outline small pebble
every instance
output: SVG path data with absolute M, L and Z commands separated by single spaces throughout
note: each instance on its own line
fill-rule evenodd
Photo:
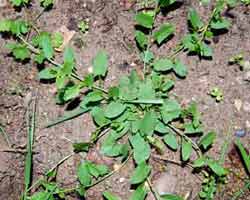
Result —
M 238 137 L 244 137 L 246 135 L 246 131 L 242 129 L 238 130 L 235 131 L 235 136 Z

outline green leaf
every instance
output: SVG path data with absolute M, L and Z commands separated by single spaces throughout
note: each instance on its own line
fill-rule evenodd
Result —
M 59 32 L 55 32 L 54 34 L 53 32 L 52 39 L 52 46 L 55 48 L 59 48 L 63 43 L 63 37 L 61 33 Z
M 108 118 L 112 119 L 117 117 L 119 116 L 125 111 L 126 107 L 125 105 L 118 102 L 112 102 L 110 103 L 109 103 L 104 112 L 105 112 L 105 116 Z
M 159 60 L 155 60 L 153 64 L 153 67 L 155 71 L 166 71 L 171 70 L 174 66 L 173 62 L 171 60 L 167 59 L 157 59 Z
M 210 160 L 209 160 L 207 164 L 208 164 L 209 168 L 217 175 L 220 176 L 224 176 L 226 174 L 226 170 L 220 165 L 218 161 Z
M 28 4 L 30 0 L 11 0 L 12 5 L 19 7 L 23 5 Z
M 135 191 L 134 191 L 129 199 L 130 200 L 145 200 L 146 197 L 148 192 L 144 184 L 142 184 L 138 186 Z
M 168 127 L 167 128 L 165 124 L 158 120 L 156 127 L 155 126 L 155 131 L 162 134 L 165 134 L 170 132 L 170 131 Z
M 143 119 L 141 121 L 139 129 L 141 134 L 144 135 L 148 135 L 152 136 L 153 133 L 156 125 L 157 123 L 157 117 L 155 113 L 153 112 L 146 112 L 146 114 L 145 114 Z
M 36 192 L 36 193 L 32 195 L 31 200 L 43 200 L 47 198 L 49 194 L 49 193 L 45 191 L 40 191 L 42 192 Z
M 213 50 L 210 48 L 212 47 L 210 47 L 204 42 L 202 42 L 200 46 L 200 55 L 204 57 L 212 57 L 213 53 Z
M 214 132 L 210 132 L 208 133 L 201 138 L 199 142 L 199 146 L 202 146 L 204 150 L 207 150 L 209 146 L 211 146 L 213 143 L 216 137 L 216 133 Z
M 101 91 L 96 91 L 98 90 L 90 92 L 85 96 L 85 99 L 84 99 L 86 103 L 97 102 L 101 101 L 103 99 L 103 95 Z
M 165 135 L 163 139 L 166 144 L 172 149 L 176 151 L 178 148 L 178 143 L 176 137 L 173 133 L 169 133 Z
M 190 8 L 188 15 L 188 19 L 193 29 L 198 30 L 202 28 L 204 24 L 203 23 L 200 18 L 196 10 L 192 8 Z
M 240 153 L 245 165 L 248 172 L 249 174 L 250 172 L 250 154 L 249 156 L 245 149 L 243 145 L 242 144 L 238 138 L 236 141 L 236 145 L 238 148 L 240 152 Z
M 181 153 L 182 159 L 183 161 L 187 161 L 190 157 L 192 152 L 192 144 L 189 142 L 183 139 L 182 144 Z
M 64 51 L 63 57 L 64 61 L 64 67 L 70 68 L 69 72 L 65 73 L 67 74 L 71 73 L 71 72 L 73 69 L 75 61 L 75 58 L 73 49 L 69 47 L 66 47 Z M 67 69 L 66 71 L 68 71 Z
M 53 5 L 54 1 L 55 0 L 40 0 L 41 5 L 46 8 L 47 8 Z
M 143 26 L 143 27 L 151 29 L 153 26 L 154 21 L 154 17 L 151 15 L 147 13 L 139 12 L 141 13 L 138 13 L 135 17 L 135 19 L 138 25 Z
M 45 128 L 48 128 L 64 122 L 70 120 L 86 113 L 89 112 L 90 108 L 83 108 L 79 107 L 75 109 L 74 110 L 65 112 L 63 116 L 51 122 L 46 125 L 45 124 Z
M 161 200 L 185 200 L 181 197 L 173 194 L 166 194 L 161 196 Z
M 88 162 L 86 161 L 82 163 L 78 166 L 77 171 L 77 176 L 81 184 L 86 187 L 90 185 L 92 181 L 92 177 L 91 176 L 89 173 L 88 166 Z
M 32 41 L 33 45 L 37 47 L 37 46 L 42 49 L 42 53 L 43 52 L 45 57 L 49 59 L 51 59 L 53 57 L 54 51 L 52 45 L 51 37 L 50 33 L 46 32 L 42 32 L 38 35 L 34 37 L 33 37 Z
M 151 170 L 151 167 L 144 162 L 143 162 L 138 165 L 133 173 L 131 178 L 130 181 L 131 184 L 138 184 L 144 182 L 149 175 Z
M 194 126 L 196 125 L 192 122 L 190 123 L 185 123 L 184 126 L 184 130 L 185 128 L 184 133 L 187 134 L 198 134 L 203 132 L 203 129 L 201 124 L 197 125 L 199 126 Z
M 101 177 L 109 173 L 109 170 L 107 166 L 105 165 L 100 164 L 98 165 L 94 163 L 90 162 L 88 162 L 88 168 L 89 174 L 90 174 L 96 178 L 97 178 L 101 176 Z
M 181 113 L 181 107 L 178 103 L 178 102 L 172 99 L 168 99 L 164 102 L 166 103 L 161 107 L 161 112 L 162 118 L 165 124 L 166 124 L 175 119 L 179 118 L 179 117 Z
M 102 126 L 106 124 L 108 123 L 106 122 L 110 121 L 105 117 L 103 109 L 99 107 L 95 107 L 91 110 L 91 114 L 95 122 L 98 126 Z
M 155 40 L 156 40 L 159 45 L 171 35 L 174 33 L 175 29 L 175 27 L 171 24 L 167 23 L 162 25 L 161 26 L 159 30 L 155 32 L 153 36 Z
M 103 194 L 104 198 L 107 200 L 122 200 L 117 196 L 108 191 L 104 191 Z
M 173 80 L 168 80 L 162 84 L 162 88 L 161 88 L 163 92 L 166 92 L 170 90 L 174 87 L 175 83 Z
M 135 38 L 138 44 L 141 49 L 145 49 L 145 48 L 148 44 L 148 39 L 146 35 L 141 31 L 136 31 L 135 34 Z
M 100 76 L 104 77 L 106 75 L 108 66 L 108 59 L 107 55 L 105 51 L 99 51 L 95 57 L 92 61 L 93 68 L 93 72 L 95 76 Z
M 202 156 L 200 157 L 194 161 L 193 162 L 192 166 L 195 168 L 197 168 L 202 167 L 206 165 L 207 159 L 204 157 Z
M 147 63 L 146 64 L 150 62 L 154 59 L 154 55 L 152 51 L 148 50 L 144 51 L 140 54 L 140 56 L 143 62 Z
M 230 27 L 231 23 L 227 20 L 223 18 L 221 18 L 217 20 L 212 20 L 211 24 L 211 28 L 214 29 L 218 30 L 219 29 L 228 29 Z
M 12 53 L 16 59 L 19 59 L 23 61 L 24 60 L 30 58 L 30 52 L 26 45 L 25 44 L 15 43 L 10 43 L 6 45 L 7 48 L 11 50 Z
M 75 98 L 79 95 L 80 91 L 80 89 L 79 85 L 72 85 L 74 86 L 66 87 L 65 89 L 63 97 L 64 101 L 68 101 L 74 98 Z
M 134 159 L 137 164 L 143 163 L 144 162 L 148 160 L 150 156 L 150 145 L 146 142 L 145 141 L 140 135 L 140 134 L 137 133 L 136 135 L 132 136 L 129 137 L 130 142 L 134 150 L 133 152 L 134 156 Z
M 179 76 L 183 78 L 187 76 L 187 68 L 180 60 L 176 60 L 173 67 L 174 72 Z
M 158 1 L 158 5 L 162 8 L 168 7 L 170 5 L 176 2 L 176 0 L 156 0 Z
M 45 68 L 39 72 L 38 76 L 40 80 L 46 80 L 55 79 L 57 75 L 58 71 L 58 68 L 56 67 L 48 67 L 46 68 Z
M 4 19 L 0 21 L 0 32 L 9 32 L 11 29 L 12 21 L 8 19 Z
M 73 148 L 75 153 L 84 152 L 88 152 L 89 148 L 91 144 L 89 143 L 82 142 L 80 143 L 73 143 Z

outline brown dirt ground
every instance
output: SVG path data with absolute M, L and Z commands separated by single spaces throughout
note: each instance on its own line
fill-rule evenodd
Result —
M 184 52 L 180 56 L 189 69 L 189 74 L 186 79 L 178 81 L 174 91 L 184 105 L 194 100 L 198 103 L 206 130 L 214 129 L 217 133 L 216 145 L 209 153 L 218 157 L 224 141 L 234 142 L 235 137 L 233 132 L 237 129 L 246 129 L 248 133 L 244 140 L 244 144 L 250 146 L 250 129 L 249 125 L 250 109 L 250 83 L 243 80 L 244 72 L 240 70 L 238 66 L 228 66 L 229 57 L 238 53 L 243 52 L 250 57 L 250 12 L 247 7 L 240 6 L 230 11 L 232 26 L 227 33 L 217 36 L 215 41 L 211 45 L 214 50 L 213 60 L 201 60 L 195 56 L 187 56 Z M 43 175 L 44 171 L 52 167 L 61 159 L 72 152 L 71 142 L 87 140 L 94 129 L 90 116 L 86 115 L 49 129 L 41 129 L 45 124 L 63 114 L 65 107 L 56 105 L 54 97 L 54 85 L 39 83 L 36 75 L 38 70 L 33 63 L 23 63 L 15 62 L 13 58 L 9 56 L 4 46 L 6 42 L 0 35 L 0 120 L 14 147 L 22 146 L 26 141 L 26 131 L 25 114 L 27 110 L 27 100 L 36 93 L 38 98 L 38 110 L 35 149 L 39 153 L 34 156 L 33 165 L 33 181 Z M 138 58 L 133 37 L 133 18 L 136 8 L 126 9 L 122 3 L 126 1 L 104 0 L 64 0 L 57 1 L 53 9 L 45 13 L 38 19 L 37 26 L 45 30 L 54 31 L 64 25 L 77 32 L 70 43 L 76 52 L 79 71 L 83 73 L 87 70 L 92 58 L 99 49 L 104 49 L 109 53 L 110 64 L 107 85 L 116 82 L 122 74 L 127 74 L 132 68 L 128 63 L 137 62 Z M 19 199 L 23 186 L 24 156 L 19 154 L 0 152 L 0 199 L 11 200 Z M 187 31 L 186 19 L 188 7 L 194 6 L 205 19 L 211 11 L 211 6 L 203 7 L 198 2 L 189 0 L 177 9 L 173 9 L 163 16 L 159 16 L 158 22 L 167 21 L 176 25 L 176 34 L 168 43 L 158 48 L 153 48 L 157 56 L 163 56 L 168 54 Z M 176 182 L 173 191 L 179 194 L 185 194 L 191 190 L 195 195 L 200 188 L 200 181 L 188 169 L 156 162 L 152 160 L 154 170 L 152 183 L 157 184 L 157 178 L 165 174 L 167 178 L 172 176 L 173 180 L 166 180 L 164 184 Z M 122 199 L 127 199 L 131 191 L 128 182 L 133 166 L 132 161 L 120 173 L 113 176 L 103 183 L 92 189 L 88 192 L 87 199 L 92 200 L 101 199 L 101 191 L 108 189 L 119 195 Z M 226 166 L 232 168 L 227 185 L 219 189 L 216 200 L 229 200 L 232 193 L 242 187 L 242 178 L 247 177 L 237 154 L 231 152 L 230 159 L 226 154 Z M 57 180 L 62 186 L 69 187 L 76 183 L 75 170 L 83 156 L 79 155 L 68 160 L 60 166 Z M 0 17 L 15 18 L 20 16 L 31 19 L 42 10 L 36 2 L 28 9 L 16 12 L 9 5 L 0 8 Z M 224 93 L 224 102 L 216 103 L 207 93 L 214 86 L 220 87 Z M 101 163 L 105 163 L 112 167 L 116 160 L 103 158 L 96 149 L 87 156 L 92 160 Z M 89 19 L 90 29 L 88 33 L 83 36 L 78 32 L 77 23 L 84 19 Z M 241 109 L 237 110 L 234 105 L 235 100 L 239 100 L 243 103 Z M 165 154 L 174 159 L 178 159 L 179 155 L 173 154 L 169 151 Z M 1 149 L 7 148 L 3 138 L 0 138 Z M 250 199 L 247 193 L 241 200 Z M 76 200 L 76 196 L 72 196 L 67 199 Z M 148 199 L 152 199 L 152 195 L 148 195 Z

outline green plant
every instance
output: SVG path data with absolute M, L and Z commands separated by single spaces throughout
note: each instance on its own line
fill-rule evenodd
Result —
M 226 171 L 219 162 L 205 155 L 206 151 L 212 146 L 216 134 L 212 131 L 205 134 L 198 109 L 194 102 L 184 108 L 170 93 L 175 84 L 174 75 L 180 78 L 185 78 L 188 72 L 186 67 L 177 56 L 180 51 L 185 50 L 196 53 L 204 58 L 212 55 L 210 47 L 205 42 L 206 38 L 212 35 L 214 29 L 228 28 L 229 23 L 219 15 L 224 7 L 224 1 L 218 1 L 207 26 L 203 23 L 194 9 L 190 9 L 188 19 L 190 26 L 190 33 L 182 41 L 171 55 L 161 58 L 155 56 L 150 48 L 155 44 L 161 45 L 166 42 L 174 35 L 175 29 L 174 25 L 167 23 L 162 24 L 158 27 L 155 22 L 158 14 L 164 9 L 176 2 L 174 1 L 156 0 L 153 9 L 144 9 L 136 14 L 135 18 L 136 26 L 135 37 L 140 53 L 143 70 L 142 77 L 134 70 L 127 76 L 122 77 L 117 85 L 104 88 L 103 83 L 108 72 L 108 54 L 103 50 L 98 51 L 92 62 L 92 72 L 82 77 L 78 75 L 73 49 L 68 47 L 65 49 L 62 62 L 55 62 L 55 48 L 59 47 L 63 42 L 60 34 L 40 31 L 29 40 L 25 37 L 34 26 L 25 21 L 4 19 L 0 23 L 0 31 L 12 35 L 15 42 L 7 44 L 7 47 L 15 58 L 22 61 L 31 59 L 45 67 L 39 73 L 39 79 L 54 81 L 57 89 L 56 102 L 60 104 L 65 104 L 79 97 L 83 98 L 79 107 L 47 125 L 47 128 L 83 114 L 90 113 L 96 126 L 96 130 L 92 134 L 90 141 L 73 143 L 74 153 L 87 152 L 98 142 L 99 138 L 104 137 L 101 147 L 101 153 L 109 157 L 120 157 L 122 162 L 120 168 L 110 172 L 106 166 L 87 161 L 82 162 L 77 169 L 77 176 L 80 184 L 73 188 L 60 188 L 51 179 L 55 177 L 57 166 L 73 155 L 66 157 L 54 168 L 45 174 L 45 178 L 39 180 L 29 187 L 30 182 L 26 182 L 25 197 L 35 200 L 44 199 L 52 199 L 56 196 L 63 199 L 67 193 L 77 192 L 81 196 L 85 196 L 86 190 L 101 182 L 119 170 L 132 157 L 135 164 L 135 169 L 130 178 L 130 183 L 135 188 L 129 200 L 144 200 L 150 190 L 153 194 L 156 200 L 176 199 L 180 200 L 184 198 L 174 195 L 166 195 L 160 196 L 154 189 L 150 181 L 150 176 L 152 169 L 148 161 L 153 153 L 153 148 L 159 153 L 164 152 L 167 147 L 174 151 L 181 150 L 181 164 L 189 163 L 194 150 L 197 155 L 192 167 L 200 170 L 206 175 L 206 184 L 203 188 L 201 197 L 208 193 L 210 198 L 215 192 L 214 179 L 218 179 L 226 175 Z M 106 191 L 102 194 L 107 200 L 120 198 L 110 192 Z M 35 187 L 40 191 L 28 197 L 28 192 Z M 199 142 L 195 142 L 191 136 L 201 137 Z M 81 31 L 86 30 L 86 24 L 80 24 Z M 33 161 L 29 153 L 27 167 Z M 32 151 L 29 140 L 28 151 Z M 210 192 L 210 185 L 214 187 Z M 83 96 L 81 91 L 85 91 Z M 48 1 L 40 1 L 44 3 Z
M 235 64 L 239 66 L 241 70 L 246 71 L 250 70 L 250 61 L 245 59 L 243 54 L 238 54 L 234 56 L 233 56 L 229 59 L 229 63 L 231 64 Z
M 89 25 L 87 21 L 82 21 L 78 23 L 78 27 L 79 29 L 82 33 L 86 33 L 89 29 Z
M 214 89 L 213 87 L 209 93 L 211 96 L 211 97 L 215 98 L 216 102 L 219 102 L 223 101 L 224 97 L 223 95 L 223 91 L 219 88 L 218 87 L 214 87 Z

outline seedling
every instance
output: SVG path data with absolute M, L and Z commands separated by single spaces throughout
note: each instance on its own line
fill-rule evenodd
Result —
M 79 22 L 78 26 L 79 30 L 83 33 L 86 33 L 89 29 L 89 25 L 87 21 L 82 21 L 80 22 Z
M 235 64 L 239 66 L 241 70 L 245 71 L 249 71 L 250 69 L 250 61 L 245 59 L 243 55 L 244 54 L 238 54 L 230 58 L 229 63 L 231 64 Z
M 224 97 L 223 95 L 223 91 L 219 88 L 218 87 L 214 87 L 214 89 L 213 87 L 209 93 L 211 96 L 211 97 L 215 98 L 216 102 L 219 102 L 223 101 Z

